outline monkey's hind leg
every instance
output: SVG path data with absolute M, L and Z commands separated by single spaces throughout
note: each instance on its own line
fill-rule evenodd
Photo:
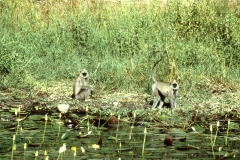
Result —
M 154 98 L 152 106 L 152 108 L 156 108 L 157 105 L 160 99 L 160 97 L 158 93 L 158 88 L 157 90 L 155 82 L 152 86 L 152 89 Z
M 76 98 L 74 93 L 73 95 L 72 93 L 71 98 L 74 99 Z
M 87 101 L 89 97 L 91 91 L 93 91 L 93 88 L 88 86 L 83 86 L 80 90 L 77 95 L 77 99 Z
M 160 97 L 158 96 L 154 96 L 154 100 L 153 103 L 152 108 L 156 108 L 157 105 L 160 99 Z
M 160 98 L 159 97 L 160 102 L 158 108 L 162 108 L 165 102 L 165 96 L 161 93 L 159 89 L 157 90 L 158 92 L 158 94 Z

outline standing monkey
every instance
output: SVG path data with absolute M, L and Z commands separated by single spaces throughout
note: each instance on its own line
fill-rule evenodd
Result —
M 87 100 L 90 93 L 93 89 L 91 87 L 87 86 L 87 81 L 88 73 L 86 69 L 82 69 L 84 70 L 81 70 L 79 75 L 77 79 L 75 81 L 73 85 L 73 93 L 71 97 L 74 99 Z
M 154 84 L 152 86 L 153 96 L 154 94 L 154 99 L 153 103 L 152 108 L 155 108 L 157 105 L 160 100 L 160 102 L 158 108 L 162 108 L 162 107 L 164 103 L 165 98 L 167 98 L 169 99 L 171 108 L 176 108 L 176 102 L 177 94 L 179 86 L 177 82 L 175 80 L 170 84 L 163 82 L 159 82 L 155 79 L 154 74 L 154 69 L 157 64 L 162 60 L 162 57 L 159 61 L 155 62 L 155 63 L 152 68 L 152 78 L 154 82 Z

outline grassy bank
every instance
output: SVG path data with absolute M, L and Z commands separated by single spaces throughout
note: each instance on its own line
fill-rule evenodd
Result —
M 149 92 L 152 81 L 150 75 L 152 64 L 160 58 L 163 52 L 167 50 L 167 55 L 162 62 L 157 66 L 156 78 L 167 82 L 176 79 L 181 83 L 181 90 L 186 93 L 190 90 L 205 91 L 213 88 L 217 91 L 224 89 L 236 89 L 235 81 L 238 83 L 240 54 L 240 18 L 239 5 L 236 1 L 216 0 L 193 2 L 170 0 L 165 3 L 159 3 L 159 1 L 143 2 L 112 2 L 99 0 L 85 1 L 78 0 L 42 1 L 27 1 L 17 0 L 0 2 L 0 26 L 1 46 L 0 55 L 1 89 L 17 88 L 30 90 L 47 85 L 51 82 L 64 80 L 72 82 L 81 68 L 88 68 L 90 75 L 90 83 L 96 87 L 105 88 L 109 90 L 115 89 L 119 90 L 123 89 L 132 90 L 137 88 L 139 92 Z

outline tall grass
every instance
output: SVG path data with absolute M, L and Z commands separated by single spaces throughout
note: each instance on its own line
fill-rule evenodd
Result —
M 97 84 L 108 89 L 118 89 L 129 88 L 129 90 L 137 88 L 139 92 L 147 92 L 151 83 L 150 72 L 152 64 L 161 57 L 162 52 L 167 51 L 168 54 L 157 68 L 156 76 L 158 80 L 169 81 L 174 78 L 182 82 L 182 89 L 188 90 L 205 77 L 217 79 L 222 82 L 230 82 L 239 77 L 240 45 L 240 19 L 239 4 L 227 0 L 191 1 L 169 0 L 164 3 L 154 0 L 147 2 L 138 1 L 121 2 L 97 0 L 86 1 L 76 0 L 44 0 L 40 1 L 30 0 L 17 0 L 13 1 L 0 1 L 1 48 L 0 53 L 0 68 L 1 76 L 0 83 L 2 88 L 19 88 L 32 89 L 38 82 L 53 81 L 65 79 L 73 79 L 81 68 L 87 68 L 91 75 L 90 83 Z

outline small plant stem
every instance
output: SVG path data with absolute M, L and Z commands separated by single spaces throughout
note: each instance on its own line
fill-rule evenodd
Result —
M 217 127 L 216 132 L 213 143 L 212 142 L 212 147 L 213 157 L 214 155 L 214 148 L 217 136 L 217 135 L 219 128 L 219 124 L 220 126 L 219 121 L 217 121 Z
M 37 159 L 38 155 L 38 149 L 35 153 L 35 160 Z
M 116 144 L 118 140 L 118 135 L 119 127 L 120 115 L 118 117 L 118 122 L 116 134 Z
M 47 117 L 47 113 L 45 116 L 45 122 L 44 129 L 43 138 L 41 143 L 40 146 L 44 143 L 46 130 L 47 122 L 48 118 Z
M 216 141 L 218 130 L 218 126 L 217 124 L 217 129 L 215 135 L 212 148 L 212 150 L 214 146 Z
M 17 123 L 16 134 L 15 135 L 19 134 L 18 133 L 19 128 L 20 124 L 19 125 L 20 119 L 20 105 L 17 110 L 16 108 L 15 111 L 16 119 Z
M 61 153 L 59 153 L 57 159 L 58 160 L 59 160 Z
M 90 122 L 88 112 L 88 106 L 86 106 L 86 114 L 87 118 L 88 122 L 87 120 L 88 133 L 90 132 Z
M 12 151 L 11 160 L 13 160 L 14 152 L 14 147 L 17 147 L 15 145 L 15 141 L 16 135 L 13 135 L 12 149 Z
M 59 137 L 59 136 L 61 128 L 61 124 L 59 122 L 58 133 L 56 141 L 58 139 Z
M 230 119 L 228 119 L 228 127 L 226 132 L 225 145 L 229 144 L 228 143 L 228 139 L 227 141 L 228 138 L 228 135 L 230 127 L 230 122 L 231 124 Z
M 101 111 L 100 109 L 100 114 L 98 124 L 98 130 L 100 126 L 101 115 Z
M 46 160 L 48 156 L 47 155 L 47 151 L 45 149 L 44 153 L 45 159 Z
M 74 150 L 74 160 L 76 159 L 76 150 Z
M 212 123 L 210 126 L 210 133 L 211 133 L 210 137 L 211 145 L 213 145 L 212 136 L 212 130 L 213 132 Z
M 81 149 L 81 150 L 84 155 L 86 155 L 85 150 L 82 146 Z
M 136 116 L 136 113 L 135 112 L 133 113 L 134 117 L 133 122 L 131 127 L 130 128 L 129 139 L 131 139 L 132 134 L 132 130 L 133 130 Z
M 130 140 L 132 135 L 132 131 L 134 127 L 133 124 L 130 128 L 129 139 Z
M 16 136 L 18 133 L 18 131 L 20 124 L 19 125 L 20 117 L 17 121 L 18 125 L 17 123 L 17 127 Z
M 59 137 L 61 126 L 61 112 L 59 115 L 59 123 L 58 134 L 56 139 L 56 141 Z
M 117 105 L 118 107 L 118 102 L 116 102 L 113 107 L 114 110 L 113 111 L 110 115 L 108 119 L 106 121 L 101 127 L 102 127 L 106 124 L 108 123 L 108 122 L 112 117 L 116 111 Z
M 67 146 L 66 148 L 66 143 L 63 143 L 63 145 L 64 151 L 62 157 L 61 155 L 61 160 L 63 159 L 63 156 L 65 160 L 65 154 L 66 150 Z
M 121 148 L 122 146 L 121 141 L 119 145 L 120 149 L 120 152 L 119 152 L 121 156 Z
M 147 130 L 145 126 L 144 133 L 144 137 L 142 149 L 142 157 L 144 154 L 145 144 L 146 140 L 146 136 Z
M 25 160 L 26 155 L 26 151 L 27 145 L 28 144 L 24 143 L 24 160 Z
M 110 119 L 111 119 L 113 114 L 111 112 L 111 114 L 104 124 L 100 127 L 102 127 L 106 124 L 107 124 Z

